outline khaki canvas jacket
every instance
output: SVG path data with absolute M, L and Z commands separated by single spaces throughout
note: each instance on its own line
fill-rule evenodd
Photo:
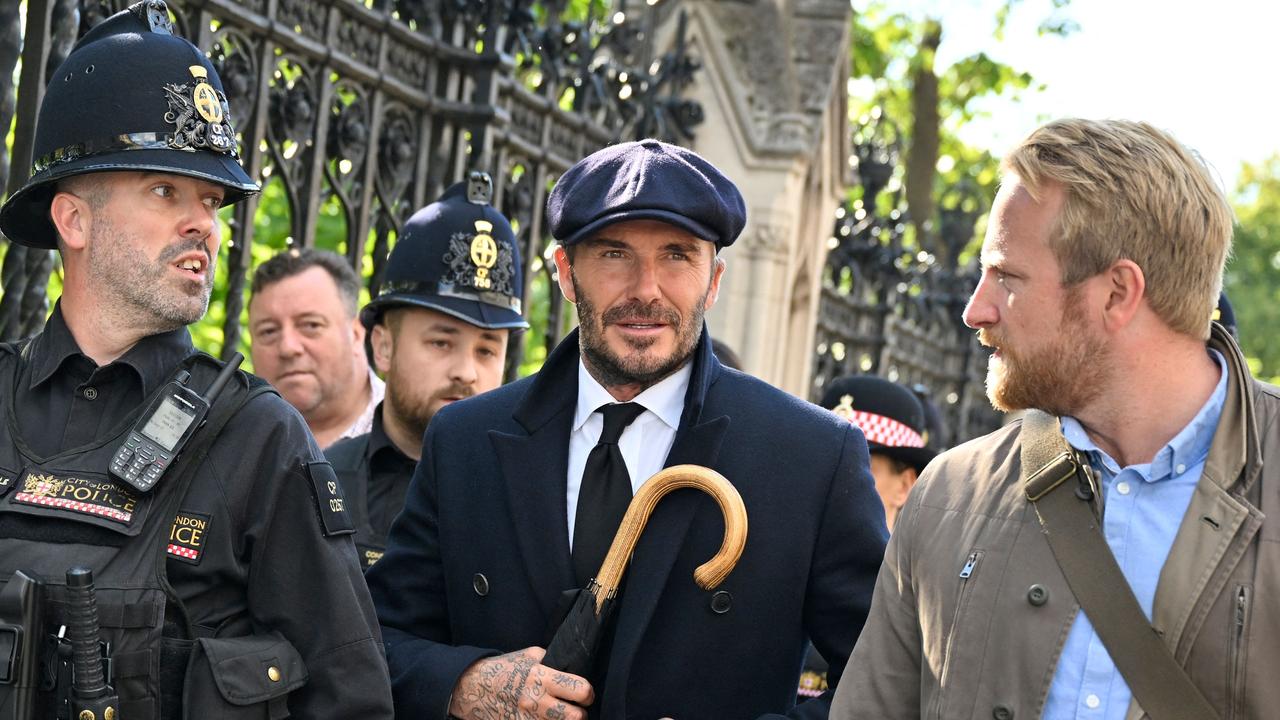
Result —
M 900 515 L 879 575 L 870 615 L 839 686 L 831 718 L 962 718 L 1006 720 L 1040 718 L 1062 648 L 1078 608 L 1020 485 L 1020 421 L 947 452 L 929 465 Z M 1227 397 L 1204 469 L 1161 574 L 1154 603 L 1153 624 L 1198 687 L 1224 720 L 1280 718 L 1280 500 L 1280 389 L 1252 379 L 1237 345 L 1215 324 L 1210 346 L 1222 353 L 1229 366 Z M 1147 718 L 1134 701 L 1126 720 Z

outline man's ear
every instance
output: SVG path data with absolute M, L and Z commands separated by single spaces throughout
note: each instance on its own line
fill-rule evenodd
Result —
M 386 375 L 390 370 L 394 344 L 391 330 L 384 324 L 380 322 L 372 328 L 371 342 L 375 366 L 378 372 Z
M 1141 267 L 1131 260 L 1121 258 L 1100 275 L 1106 295 L 1102 310 L 1107 329 L 1125 328 L 1138 312 L 1145 297 L 1145 276 Z
M 569 302 L 576 304 L 576 291 L 573 285 L 571 274 L 572 268 L 567 252 L 563 246 L 558 245 L 554 250 L 553 259 L 555 263 L 557 272 L 557 281 L 564 296 Z
M 886 502 L 896 509 L 900 509 L 905 505 L 911 489 L 918 478 L 918 473 L 914 467 L 907 467 L 901 472 L 895 474 L 894 482 L 888 493 L 890 497 L 885 498 Z
M 714 267 L 710 285 L 704 306 L 704 311 L 710 309 L 715 303 L 718 297 L 718 293 L 721 279 L 726 268 L 726 261 L 717 254 L 713 259 Z
M 55 193 L 50 205 L 50 219 L 68 249 L 81 250 L 86 246 L 92 224 L 92 208 L 84 199 L 65 191 L 60 191 Z

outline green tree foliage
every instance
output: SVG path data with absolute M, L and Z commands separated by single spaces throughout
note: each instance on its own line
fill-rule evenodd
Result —
M 1280 336 L 1274 330 L 1280 326 L 1280 285 L 1275 281 L 1280 275 L 1280 155 L 1275 155 L 1257 164 L 1246 163 L 1241 171 L 1233 201 L 1238 223 L 1235 229 L 1233 256 L 1228 265 L 1224 284 L 1236 315 L 1241 344 L 1257 376 L 1280 382 Z
M 851 28 L 850 59 L 855 88 L 869 86 L 871 92 L 853 93 L 850 102 L 851 120 L 858 125 L 868 123 L 879 111 L 892 126 L 907 160 L 887 189 L 893 192 L 906 184 L 908 203 L 915 225 L 907 234 L 908 244 L 940 256 L 943 261 L 963 261 L 966 257 L 948 258 L 936 235 L 937 211 L 958 208 L 974 216 L 984 212 L 994 194 L 998 178 L 998 161 L 991 153 L 960 140 L 960 129 L 983 114 L 981 99 L 1000 96 L 1016 101 L 1023 92 L 1040 89 L 1030 74 L 1001 63 L 982 51 L 941 67 L 936 64 L 937 48 L 946 41 L 946 31 L 938 18 L 918 17 L 893 9 L 885 0 L 871 0 L 856 5 Z M 1065 34 L 1074 28 L 1070 21 L 1060 16 L 1070 0 L 1050 0 L 1053 13 L 1040 27 L 1041 34 Z M 993 19 L 993 38 L 1000 39 L 1009 10 L 1019 0 L 1008 0 Z

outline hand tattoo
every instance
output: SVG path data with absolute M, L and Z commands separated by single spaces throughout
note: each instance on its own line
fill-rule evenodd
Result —
M 545 670 L 535 674 L 539 662 L 523 651 L 480 661 L 473 669 L 464 674 L 455 690 L 451 710 L 469 720 L 536 720 L 531 709 L 560 693 L 552 693 L 552 686 L 561 690 L 579 690 L 587 684 L 583 679 L 561 672 L 550 673 Z M 569 716 L 569 706 L 563 701 L 545 709 L 543 716 L 551 720 L 563 720 Z
M 557 673 L 552 677 L 552 681 L 564 688 L 573 689 L 577 689 L 582 687 L 584 682 L 581 678 L 563 673 Z

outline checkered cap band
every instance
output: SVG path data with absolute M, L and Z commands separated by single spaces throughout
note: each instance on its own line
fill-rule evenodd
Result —
M 862 430 L 868 442 L 888 447 L 905 447 L 922 448 L 926 445 L 922 436 L 910 427 L 896 420 L 877 414 L 857 410 L 853 410 L 848 418 Z

